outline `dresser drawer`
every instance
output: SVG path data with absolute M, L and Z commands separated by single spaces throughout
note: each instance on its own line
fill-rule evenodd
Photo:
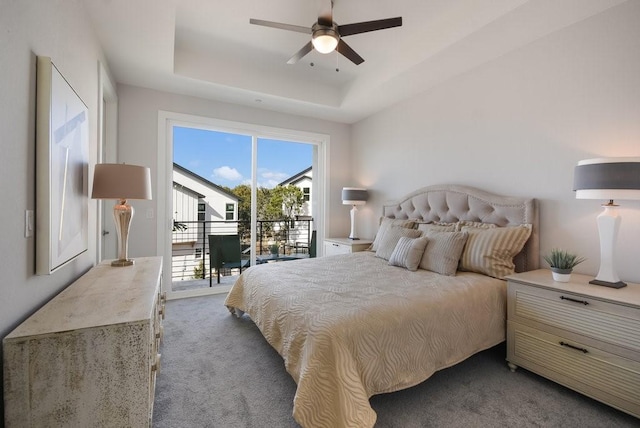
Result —
M 640 362 L 621 357 L 575 339 L 562 337 L 509 321 L 507 330 L 508 344 L 507 360 L 594 398 L 604 401 L 618 408 L 640 417 Z
M 614 304 L 590 297 L 572 293 L 529 286 L 517 283 L 509 282 L 508 300 L 508 319 L 512 321 L 538 328 L 557 334 L 554 328 L 572 332 L 637 352 L 640 351 L 640 309 L 618 304 Z

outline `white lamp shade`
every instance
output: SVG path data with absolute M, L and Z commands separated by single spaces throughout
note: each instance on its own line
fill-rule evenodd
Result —
M 152 199 L 150 169 L 146 167 L 124 164 L 116 164 L 104 163 L 95 165 L 92 195 L 92 199 Z
M 596 199 L 611 200 L 615 199 L 630 200 L 640 200 L 640 157 L 622 157 L 620 158 L 605 158 L 589 159 L 580 161 L 574 171 L 574 187 L 577 199 Z
M 367 190 L 363 188 L 358 188 L 346 187 L 342 189 L 342 203 L 345 205 L 364 205 L 368 198 L 368 194 Z

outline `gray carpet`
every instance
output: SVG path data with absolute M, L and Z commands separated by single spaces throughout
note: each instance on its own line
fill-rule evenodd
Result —
M 153 427 L 233 427 L 237 428 L 298 427 L 291 415 L 296 384 L 284 369 L 283 360 L 266 342 L 248 316 L 240 319 L 231 316 L 223 305 L 224 295 L 211 296 L 169 301 L 167 307 L 161 369 L 157 382 L 153 421 Z M 399 392 L 371 397 L 371 403 L 378 416 L 376 427 L 568 427 L 640 427 L 640 420 L 588 398 L 522 369 L 512 374 L 505 364 L 505 348 L 503 344 L 480 353 L 453 367 L 439 372 L 418 386 Z

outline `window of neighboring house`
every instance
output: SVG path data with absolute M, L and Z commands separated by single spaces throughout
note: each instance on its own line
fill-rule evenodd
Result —
M 305 202 L 308 202 L 310 199 L 310 187 L 305 187 L 301 190 L 303 190 L 303 197 Z
M 197 218 L 198 216 L 198 221 L 205 221 L 205 203 L 201 202 L 199 202 L 198 205 L 198 213 Z
M 226 220 L 234 220 L 235 208 L 235 204 L 231 203 L 227 203 L 226 206 L 225 210 L 226 214 Z

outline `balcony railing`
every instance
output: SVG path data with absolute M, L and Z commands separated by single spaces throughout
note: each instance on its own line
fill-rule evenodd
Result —
M 239 221 L 185 221 L 177 220 L 173 223 L 184 227 L 175 227 L 172 236 L 172 281 L 204 279 L 209 277 L 209 258 L 208 235 L 217 234 L 239 234 L 243 252 L 247 259 L 250 257 L 251 237 L 250 223 Z M 308 253 L 313 226 L 313 219 L 304 218 L 293 220 L 257 220 L 255 255 L 269 254 L 271 246 L 277 245 L 279 254 L 299 254 Z

